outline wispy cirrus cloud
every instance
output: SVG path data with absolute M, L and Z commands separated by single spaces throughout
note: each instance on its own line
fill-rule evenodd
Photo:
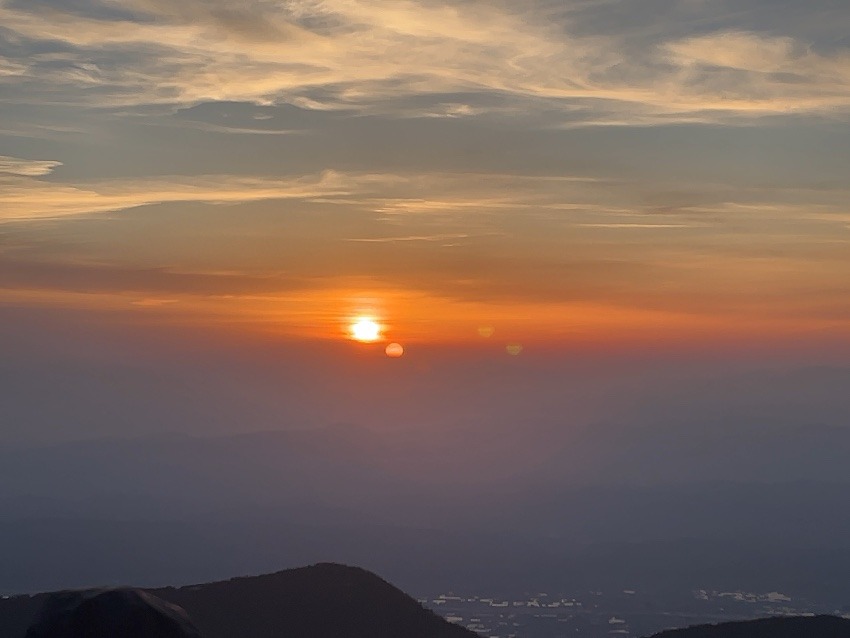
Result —
M 676 33 L 643 35 L 638 39 L 615 23 L 590 30 L 585 24 L 588 12 L 605 3 L 566 3 L 555 10 L 550 3 L 430 2 L 411 0 L 303 0 L 285 3 L 244 0 L 237 2 L 188 0 L 178 3 L 145 0 L 82 3 L 75 12 L 56 2 L 7 2 L 0 3 L 0 19 L 12 44 L 4 65 L 16 71 L 4 81 L 27 79 L 17 99 L 48 99 L 60 89 L 65 98 L 87 104 L 192 104 L 207 101 L 231 100 L 261 103 L 289 102 L 306 108 L 393 112 L 393 100 L 414 96 L 440 96 L 440 105 L 421 105 L 421 116 L 475 117 L 487 108 L 445 100 L 452 93 L 488 93 L 523 100 L 525 109 L 564 110 L 566 124 L 707 122 L 790 113 L 847 113 L 850 108 L 850 53 L 844 49 L 814 53 L 806 34 L 782 36 L 719 25 L 712 31 L 683 37 Z M 697 24 L 712 14 L 691 9 L 688 17 Z M 410 116 L 409 104 L 398 114 Z
M 30 177 L 36 177 L 50 174 L 55 168 L 62 165 L 62 162 L 47 160 L 30 160 L 0 155 L 0 174 L 12 175 Z
M 745 186 L 696 182 L 646 182 L 634 179 L 485 173 L 379 173 L 326 170 L 314 173 L 277 176 L 265 175 L 202 174 L 73 181 L 43 180 L 61 162 L 0 157 L 0 222 L 19 222 L 115 212 L 159 204 L 235 204 L 279 200 L 293 200 L 337 207 L 340 211 L 367 212 L 378 222 L 393 229 L 425 224 L 429 232 L 393 232 L 387 237 L 413 240 L 430 238 L 445 239 L 464 237 L 468 231 L 503 234 L 515 224 L 533 224 L 537 219 L 565 228 L 573 225 L 589 228 L 704 228 L 717 232 L 763 232 L 769 222 L 772 233 L 810 228 L 823 234 L 846 222 L 848 191 L 844 184 Z M 383 242 L 388 238 L 384 235 L 356 237 L 356 241 Z
M 278 199 L 310 199 L 320 197 L 343 196 L 362 189 L 364 185 L 380 180 L 381 176 L 367 175 L 353 176 L 327 170 L 321 174 L 284 178 L 225 176 L 211 176 L 107 180 L 89 183 L 67 184 L 31 179 L 31 175 L 42 175 L 45 169 L 39 166 L 10 164 L 12 177 L 0 177 L 0 222 L 56 218 L 78 215 L 119 211 L 154 204 L 182 202 L 202 202 L 212 204 L 236 203 Z

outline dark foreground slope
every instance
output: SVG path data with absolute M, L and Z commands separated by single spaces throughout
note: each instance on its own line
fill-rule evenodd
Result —
M 850 620 L 829 616 L 772 618 L 741 622 L 733 622 L 714 625 L 704 625 L 684 629 L 670 630 L 657 634 L 651 638 L 850 638 Z
M 178 605 L 185 610 L 205 638 L 279 638 L 284 635 L 302 638 L 477 638 L 476 634 L 447 622 L 398 589 L 366 570 L 334 564 L 319 564 L 257 577 L 247 577 L 194 586 L 148 590 L 156 596 Z M 46 595 L 15 597 L 0 601 L 0 637 L 21 638 Z
M 36 621 L 27 631 L 25 638 L 200 638 L 199 632 L 183 610 L 140 590 L 128 588 L 61 591 L 49 597 Z

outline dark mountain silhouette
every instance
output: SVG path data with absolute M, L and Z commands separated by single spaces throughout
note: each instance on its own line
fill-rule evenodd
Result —
M 831 616 L 816 616 L 814 617 L 800 617 L 772 618 L 749 621 L 697 626 L 688 628 L 665 631 L 655 635 L 650 638 L 846 638 L 850 637 L 850 620 Z
M 57 592 L 48 597 L 38 617 L 26 634 L 26 638 L 132 638 L 200 638 L 200 634 L 182 609 L 141 590 L 122 588 Z
M 476 634 L 444 620 L 395 587 L 365 569 L 325 563 L 262 576 L 237 578 L 226 581 L 176 588 L 171 587 L 147 590 L 150 594 L 184 609 L 204 638 L 279 638 L 284 635 L 302 638 L 478 638 Z M 51 594 L 41 594 L 34 596 L 19 596 L 0 600 L 0 637 L 23 638 L 26 629 Z

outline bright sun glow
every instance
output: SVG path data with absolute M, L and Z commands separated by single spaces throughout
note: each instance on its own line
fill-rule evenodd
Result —
M 374 320 L 370 318 L 362 317 L 356 320 L 350 327 L 352 338 L 358 341 L 365 342 L 373 342 L 378 340 L 380 336 L 380 325 Z

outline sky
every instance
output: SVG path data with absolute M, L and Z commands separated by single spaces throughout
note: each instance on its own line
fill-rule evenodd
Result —
M 528 0 L 522 2 L 463 0 L 0 0 L 0 312 L 8 406 L 17 400 L 20 436 L 36 427 L 55 436 L 62 413 L 90 423 L 90 404 L 79 397 L 101 396 L 122 382 L 136 407 L 157 394 L 149 386 L 114 373 L 130 364 L 197 383 L 203 365 L 244 371 L 207 387 L 240 386 L 241 406 L 254 405 L 255 382 L 305 387 L 297 413 L 278 412 L 275 421 L 343 421 L 351 402 L 327 413 L 324 397 L 338 393 L 369 397 L 357 419 L 367 421 L 382 409 L 378 391 L 344 390 L 344 380 L 378 371 L 381 384 L 403 383 L 417 391 L 390 411 L 395 419 L 434 414 L 426 389 L 467 379 L 504 396 L 497 367 L 524 358 L 519 378 L 551 381 L 554 368 L 639 352 L 690 353 L 762 362 L 782 350 L 800 364 L 825 358 L 844 366 L 850 342 L 850 86 L 850 7 L 845 0 Z M 86 378 L 72 405 L 57 399 L 34 408 L 44 384 L 58 395 Z M 560 389 L 529 390 L 516 391 L 541 413 Z M 352 340 L 352 325 L 368 318 L 380 332 L 371 344 Z M 489 402 L 483 389 L 471 407 L 458 398 L 456 419 Z M 392 363 L 384 352 L 388 343 L 400 343 L 405 353 Z M 287 373 L 265 367 L 269 356 L 288 360 Z

